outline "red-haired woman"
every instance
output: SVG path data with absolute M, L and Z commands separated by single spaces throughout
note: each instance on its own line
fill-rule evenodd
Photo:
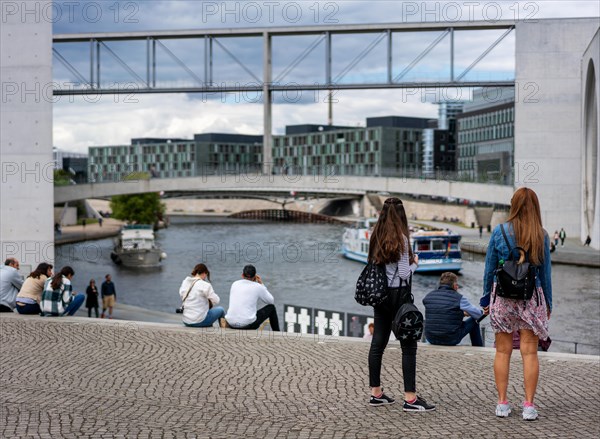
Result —
M 533 190 L 522 187 L 514 193 L 507 222 L 496 227 L 493 232 L 487 250 L 484 279 L 484 296 L 479 304 L 486 307 L 490 305 L 490 317 L 492 328 L 495 332 L 496 352 L 494 363 L 495 380 L 498 393 L 498 402 L 496 408 L 496 417 L 507 417 L 512 412 L 507 396 L 510 360 L 512 351 L 512 333 L 517 330 L 520 335 L 520 349 L 523 361 L 525 396 L 522 415 L 524 420 L 535 420 L 539 415 L 533 403 L 539 374 L 539 365 L 537 353 L 539 339 L 546 340 L 548 336 L 548 322 L 552 308 L 551 265 L 550 256 L 550 239 L 542 227 L 540 208 L 537 196 Z M 502 260 L 508 261 L 510 251 L 503 234 L 503 229 L 512 250 L 517 246 L 524 249 L 531 264 L 535 265 L 537 273 L 535 290 L 532 298 L 528 301 L 501 297 L 496 295 L 495 271 Z M 519 261 L 523 262 L 526 256 L 520 251 Z
M 369 376 L 371 391 L 370 406 L 378 406 L 395 403 L 394 399 L 384 394 L 380 381 L 382 357 L 390 337 L 393 319 L 401 305 L 411 300 L 409 288 L 400 288 L 402 284 L 410 284 L 410 279 L 417 267 L 418 261 L 418 256 L 412 254 L 410 247 L 408 222 L 402 201 L 397 198 L 388 198 L 384 203 L 383 207 L 370 239 L 369 255 L 368 260 L 377 264 L 385 264 L 388 281 L 388 296 L 382 304 L 374 307 L 374 331 L 369 354 Z M 429 404 L 416 394 L 416 364 L 417 342 L 413 340 L 401 340 L 403 377 L 404 383 L 404 411 L 430 411 L 435 409 L 434 405 Z

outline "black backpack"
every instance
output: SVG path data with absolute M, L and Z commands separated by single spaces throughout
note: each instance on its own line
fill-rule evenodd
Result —
M 362 271 L 356 283 L 355 299 L 360 305 L 367 306 L 376 306 L 381 304 L 388 296 L 388 281 L 385 264 L 379 265 L 369 262 Z M 398 270 L 396 267 L 395 277 Z
M 504 229 L 503 225 L 501 225 L 501 231 L 509 251 L 509 255 L 508 260 L 501 263 L 495 272 L 497 281 L 496 290 L 497 296 L 507 298 L 527 301 L 531 299 L 534 293 L 537 274 L 537 266 L 529 263 L 529 253 L 519 246 L 511 248 L 510 244 Z M 525 255 L 525 262 L 518 264 L 518 258 L 514 257 L 514 250 L 522 251 Z
M 412 341 L 417 341 L 421 339 L 424 327 L 424 319 L 422 314 L 414 304 L 414 297 L 411 292 L 412 274 L 407 283 L 406 287 L 402 287 L 402 278 L 400 283 L 401 294 L 405 294 L 411 299 L 400 306 L 392 323 L 392 330 L 397 339 L 401 341 L 405 340 Z M 405 290 L 402 288 L 408 288 Z

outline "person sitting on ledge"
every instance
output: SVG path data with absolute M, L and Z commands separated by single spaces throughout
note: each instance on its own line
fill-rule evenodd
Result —
M 471 304 L 467 299 L 457 292 L 458 288 L 458 278 L 454 273 L 446 272 L 441 275 L 438 289 L 432 291 L 422 300 L 426 310 L 425 321 L 425 336 L 428 342 L 434 345 L 454 346 L 459 344 L 466 335 L 470 335 L 472 346 L 483 346 L 478 320 L 484 315 L 484 311 Z M 463 321 L 463 316 L 470 316 L 467 320 Z
M 273 331 L 280 331 L 278 319 L 273 297 L 264 285 L 260 276 L 256 274 L 256 268 L 252 265 L 246 265 L 243 270 L 242 279 L 234 282 L 231 287 L 229 308 L 225 317 L 228 324 L 234 329 L 258 329 L 265 320 L 269 319 L 271 327 Z M 258 308 L 259 303 L 263 303 L 267 305 L 259 309 Z
M 37 267 L 35 271 L 31 272 L 27 279 L 24 282 L 16 298 L 16 308 L 19 314 L 39 315 L 41 311 L 39 304 L 44 290 L 44 286 L 47 279 L 53 276 L 53 265 L 46 263 L 40 263 Z
M 72 286 L 71 282 L 75 273 L 73 269 L 69 266 L 65 266 L 51 278 L 46 279 L 40 305 L 42 315 L 47 316 L 55 316 L 74 315 L 81 306 L 85 299 L 85 294 L 72 293 Z
M 189 276 L 184 279 L 179 290 L 179 293 L 182 300 L 183 316 L 183 324 L 189 327 L 212 327 L 214 322 L 224 317 L 225 313 L 224 309 L 218 305 L 220 301 L 219 296 L 215 293 L 210 281 L 210 274 L 206 265 L 201 263 L 196 265 Z

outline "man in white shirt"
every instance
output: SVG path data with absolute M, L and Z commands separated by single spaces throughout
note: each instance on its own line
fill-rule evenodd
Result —
M 248 265 L 243 268 L 242 278 L 232 284 L 230 292 L 229 304 L 229 308 L 225 318 L 230 326 L 235 329 L 258 329 L 265 320 L 269 319 L 271 327 L 273 331 L 280 331 L 277 313 L 274 304 L 274 298 L 263 284 L 262 279 L 256 273 L 256 268 L 252 265 Z M 266 305 L 258 309 L 259 304 Z

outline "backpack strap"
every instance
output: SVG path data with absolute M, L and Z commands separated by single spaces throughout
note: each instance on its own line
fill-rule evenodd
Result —
M 522 248 L 517 246 L 518 247 L 511 247 L 511 246 L 504 228 L 504 224 L 501 224 L 500 226 L 503 237 L 507 246 L 509 250 L 509 258 L 513 258 L 513 251 L 516 250 L 520 250 L 524 252 L 526 262 L 529 262 L 529 252 Z
M 504 228 L 504 224 L 501 224 L 500 226 L 503 237 L 507 246 L 509 250 L 509 254 L 512 255 L 512 250 L 513 250 L 510 244 L 505 231 Z

